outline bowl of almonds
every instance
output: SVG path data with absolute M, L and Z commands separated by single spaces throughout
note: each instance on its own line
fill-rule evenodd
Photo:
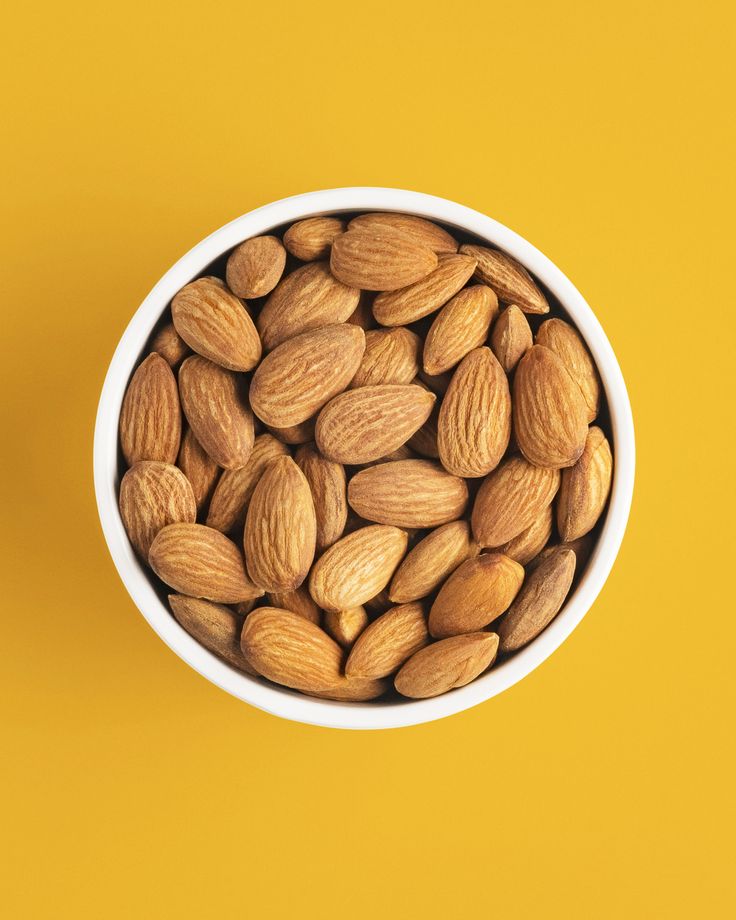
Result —
M 130 596 L 156 632 L 181 658 L 215 684 L 256 707 L 298 721 L 342 728 L 387 728 L 431 721 L 487 700 L 529 674 L 564 641 L 594 602 L 613 566 L 629 515 L 634 481 L 634 432 L 630 405 L 618 363 L 603 330 L 580 293 L 553 263 L 513 231 L 477 211 L 431 195 L 391 189 L 349 187 L 291 197 L 252 211 L 218 230 L 187 253 L 161 278 L 132 318 L 111 361 L 99 403 L 94 446 L 95 486 L 101 523 L 112 558 Z

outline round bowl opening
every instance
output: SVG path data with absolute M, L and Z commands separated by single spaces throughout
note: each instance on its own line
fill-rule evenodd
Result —
M 388 728 L 422 723 L 465 710 L 500 693 L 530 673 L 565 640 L 593 604 L 612 567 L 623 537 L 633 494 L 635 447 L 631 408 L 620 368 L 602 327 L 578 290 L 548 258 L 517 234 L 487 216 L 456 203 L 422 193 L 382 188 L 347 188 L 308 193 L 277 201 L 235 219 L 192 248 L 161 278 L 133 316 L 113 355 L 100 397 L 94 439 L 94 481 L 101 524 L 112 558 L 126 589 L 149 624 L 180 658 L 216 685 L 252 705 L 285 718 L 330 727 L 362 729 Z M 523 264 L 552 297 L 584 338 L 599 371 L 607 408 L 606 427 L 613 437 L 614 469 L 610 499 L 591 556 L 559 614 L 534 641 L 468 685 L 431 700 L 393 700 L 383 703 L 344 703 L 308 697 L 238 672 L 202 647 L 176 622 L 154 577 L 136 558 L 119 517 L 117 495 L 122 468 L 118 441 L 118 421 L 126 385 L 175 293 L 189 281 L 218 267 L 226 253 L 243 240 L 310 216 L 363 211 L 400 211 L 426 217 L 460 233 L 503 250 Z

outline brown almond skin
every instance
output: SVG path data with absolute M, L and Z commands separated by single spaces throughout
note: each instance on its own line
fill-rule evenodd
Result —
M 498 547 L 513 539 L 529 527 L 552 501 L 557 493 L 560 482 L 560 471 L 535 467 L 522 457 L 514 456 L 506 460 L 484 480 L 477 494 L 472 512 L 471 521 L 474 537 L 481 547 Z
M 435 396 L 417 385 L 386 385 L 362 387 L 342 393 L 329 402 L 319 413 L 315 430 L 315 437 L 318 448 L 325 457 L 340 463 L 355 465 L 367 463 L 389 454 L 404 444 L 428 419 L 435 403 Z
M 249 665 L 242 653 L 240 646 L 240 635 L 243 621 L 241 617 L 225 606 L 201 599 L 172 593 L 168 598 L 172 613 L 181 626 L 203 646 L 232 666 L 253 676 L 258 676 L 256 671 Z
M 447 231 L 430 221 L 413 215 L 394 213 L 371 212 L 352 219 L 349 225 L 349 229 L 361 229 L 374 230 L 382 228 L 397 230 L 408 235 L 416 241 L 425 245 L 437 253 L 456 252 L 459 244 Z
M 421 341 L 415 333 L 403 326 L 390 329 L 371 330 L 366 333 L 366 348 L 358 370 L 351 383 L 351 388 L 388 384 L 411 384 L 419 370 L 419 357 L 421 350 Z
M 121 481 L 119 499 L 119 509 L 126 531 L 136 553 L 147 563 L 150 547 L 157 533 L 166 525 L 177 522 L 193 523 L 196 519 L 196 503 L 191 484 L 177 467 L 157 461 L 141 461 L 128 470 Z
M 522 357 L 533 344 L 533 335 L 526 316 L 518 306 L 512 304 L 502 311 L 493 326 L 491 337 L 491 346 L 494 353 L 507 374 L 512 372 Z
M 437 255 L 429 247 L 404 233 L 388 227 L 372 229 L 353 228 L 333 240 L 330 259 L 330 268 L 336 279 L 349 286 L 372 291 L 391 291 L 411 285 L 428 275 L 437 265 Z
M 269 591 L 288 591 L 297 588 L 307 576 L 315 554 L 316 534 L 315 510 L 309 485 L 303 473 L 289 456 L 275 458 L 269 463 L 254 489 L 246 516 L 244 544 L 248 572 L 253 581 Z
M 246 573 L 243 557 L 239 548 L 220 532 L 199 524 L 189 523 L 176 523 L 165 526 L 156 536 L 149 551 L 149 562 L 155 573 L 168 585 L 178 593 L 226 604 L 233 604 L 263 595 L 263 589 L 253 584 Z
M 227 262 L 226 273 L 227 284 L 236 296 L 247 299 L 263 297 L 273 290 L 282 276 L 286 261 L 286 252 L 280 240 L 274 236 L 260 236 L 244 241 L 232 252 Z
M 586 535 L 595 527 L 605 507 L 611 487 L 613 461 L 609 443 L 601 429 L 594 426 L 589 431 L 584 451 L 576 464 L 562 472 L 561 484 L 557 500 L 557 527 L 562 542 L 572 542 Z
M 404 665 L 397 675 L 394 682 L 396 690 L 404 696 L 415 699 L 431 698 L 468 684 L 491 666 L 496 657 L 498 646 L 498 635 L 488 632 L 480 632 L 445 639 L 433 643 L 415 653 Z
M 300 447 L 295 456 L 296 463 L 304 474 L 310 487 L 314 504 L 316 519 L 316 550 L 319 555 L 342 536 L 346 524 L 348 511 L 346 481 L 346 475 L 343 465 L 323 457 L 312 443 Z
M 316 416 L 292 426 L 283 427 L 267 426 L 268 430 L 274 438 L 286 445 L 297 446 L 313 441 L 314 437 L 316 421 Z
M 463 479 L 453 476 L 436 463 L 428 460 L 405 460 L 385 463 L 362 470 L 353 477 L 348 486 L 348 503 L 361 517 L 378 523 L 410 528 L 425 528 L 434 527 L 456 520 L 462 516 L 467 505 L 468 493 L 467 486 Z
M 247 661 L 256 671 L 273 682 L 308 693 L 328 690 L 341 682 L 342 649 L 322 629 L 301 616 L 290 611 L 269 607 L 259 607 L 246 618 L 241 637 L 241 649 Z
M 421 603 L 408 603 L 393 607 L 365 628 L 355 642 L 345 666 L 345 672 L 348 677 L 379 678 L 386 677 L 398 670 L 408 658 L 429 642 L 426 618 Z
M 442 586 L 431 608 L 429 618 L 429 632 L 435 638 L 474 632 L 489 624 L 507 610 L 521 587 L 524 577 L 524 568 L 503 554 L 483 554 L 461 564 Z
M 320 625 L 321 619 L 321 611 L 309 594 L 304 584 L 290 591 L 277 591 L 268 593 L 268 599 L 271 606 L 291 611 L 307 619 L 316 625 Z
M 545 321 L 538 330 L 535 339 L 536 343 L 552 350 L 562 361 L 566 368 L 581 390 L 588 410 L 587 421 L 592 422 L 598 414 L 600 399 L 600 383 L 598 373 L 592 358 L 580 335 L 571 325 L 560 319 L 554 318 Z
M 250 391 L 251 404 L 255 413 L 266 425 L 282 428 L 298 425 L 313 416 L 331 399 L 346 388 L 356 373 L 365 349 L 365 334 L 361 328 L 348 323 L 327 326 L 297 335 L 278 346 L 263 359 L 253 376 Z
M 309 584 L 310 594 L 319 607 L 324 610 L 336 612 L 364 605 L 387 586 L 406 550 L 408 539 L 406 532 L 395 527 L 373 525 L 358 529 L 344 537 L 332 546 L 317 560 L 312 569 Z
M 151 350 L 160 354 L 173 370 L 177 368 L 181 361 L 191 353 L 190 348 L 177 333 L 173 323 L 168 323 L 157 332 L 151 343 Z
M 526 269 L 512 257 L 500 251 L 477 245 L 467 244 L 460 247 L 460 252 L 470 255 L 477 260 L 476 277 L 493 289 L 501 301 L 518 305 L 525 313 L 543 314 L 549 312 L 549 305 L 545 297 Z
M 179 389 L 183 409 L 190 427 L 203 449 L 217 464 L 225 469 L 235 469 L 246 465 L 254 444 L 253 416 L 248 403 L 246 379 L 196 354 L 184 361 L 179 372 Z
M 325 616 L 324 629 L 344 648 L 349 650 L 369 623 L 369 617 L 364 607 L 361 606 L 341 611 L 326 611 Z
M 221 366 L 234 371 L 250 371 L 257 365 L 262 353 L 261 341 L 253 321 L 241 301 L 216 278 L 202 277 L 188 284 L 179 291 L 172 300 L 171 309 L 174 326 L 181 337 L 196 353 Z
M 334 238 L 345 231 L 345 222 L 337 218 L 325 216 L 319 216 L 298 221 L 289 228 L 284 235 L 283 242 L 286 249 L 290 254 L 302 261 L 309 262 L 328 258 Z
M 283 279 L 271 294 L 258 317 L 257 324 L 265 349 L 271 350 L 283 342 L 301 333 L 326 326 L 346 322 L 358 305 L 361 290 L 341 284 L 333 277 L 326 262 L 317 262 L 300 267 Z
M 122 405 L 119 426 L 121 448 L 128 467 L 141 460 L 160 461 L 166 463 L 175 463 L 179 448 L 181 435 L 181 410 L 176 380 L 167 362 L 159 354 L 151 353 L 136 369 L 127 388 Z
M 453 375 L 449 372 L 437 375 L 429 375 L 421 368 L 419 374 L 420 379 L 434 392 L 441 397 L 446 393 Z
M 360 327 L 367 331 L 372 329 L 377 325 L 372 312 L 372 304 L 374 295 L 369 292 L 362 291 L 358 305 L 352 315 L 345 321 Z
M 255 438 L 253 449 L 243 467 L 224 471 L 216 487 L 210 503 L 206 524 L 224 533 L 242 533 L 248 508 L 253 492 L 265 469 L 272 460 L 282 456 L 289 456 L 289 449 L 270 434 L 264 433 Z
M 498 626 L 501 650 L 505 652 L 516 651 L 538 636 L 557 614 L 565 601 L 574 577 L 576 558 L 574 551 L 567 546 L 559 546 L 550 551 L 542 561 L 528 574 L 523 587 Z
M 384 326 L 403 326 L 416 321 L 441 308 L 458 292 L 472 275 L 475 268 L 475 261 L 470 257 L 455 253 L 442 255 L 434 269 L 420 280 L 399 290 L 379 294 L 374 300 L 373 313 L 377 321 Z
M 583 452 L 588 430 L 588 410 L 581 391 L 557 355 L 545 346 L 533 345 L 521 359 L 516 370 L 513 387 L 513 413 L 514 435 L 520 450 L 529 461 L 537 466 L 549 468 L 562 468 L 572 466 Z
M 426 336 L 423 353 L 423 368 L 429 375 L 438 375 L 451 369 L 474 349 L 484 344 L 491 324 L 498 310 L 498 299 L 492 289 L 485 285 L 474 285 L 460 291 L 442 308 L 433 322 Z
M 464 357 L 457 368 L 439 411 L 437 444 L 441 463 L 450 473 L 468 478 L 484 476 L 497 467 L 508 447 L 511 431 L 511 398 L 506 374 L 489 348 L 480 346 Z
M 439 453 L 437 441 L 438 435 L 438 421 L 441 402 L 437 401 L 434 406 L 432 412 L 427 420 L 408 441 L 406 447 L 425 458 L 434 459 L 439 459 Z M 424 387 L 430 392 L 434 392 L 420 377 L 415 380 L 416 385 Z M 411 457 L 401 458 L 394 459 L 411 459 Z
M 204 450 L 197 440 L 191 429 L 188 427 L 182 439 L 177 461 L 177 465 L 190 482 L 195 498 L 198 516 L 202 514 L 207 508 L 221 472 L 220 468 Z
M 537 517 L 532 524 L 511 540 L 493 550 L 508 556 L 524 566 L 533 560 L 546 546 L 552 534 L 554 516 L 553 505 L 549 504 Z
M 342 676 L 340 681 L 328 690 L 313 692 L 309 695 L 317 698 L 328 699 L 345 702 L 362 702 L 374 700 L 386 694 L 392 685 L 386 680 L 371 679 Z
M 472 538 L 469 525 L 466 521 L 454 521 L 439 527 L 432 531 L 409 552 L 399 567 L 390 585 L 389 596 L 391 601 L 402 604 L 424 598 L 436 590 L 457 567 L 468 559 L 478 555 L 479 548 Z

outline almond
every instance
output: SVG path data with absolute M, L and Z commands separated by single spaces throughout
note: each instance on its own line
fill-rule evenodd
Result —
M 576 569 L 575 571 L 577 579 L 582 576 L 595 546 L 595 542 L 591 533 L 586 534 L 586 535 L 568 543 L 560 544 L 573 550 L 576 557 Z M 545 549 L 539 558 L 549 551 Z
M 479 548 L 472 538 L 467 521 L 453 521 L 432 531 L 409 552 L 399 567 L 391 583 L 389 594 L 390 599 L 398 604 L 413 601 L 426 597 L 439 587 L 445 580 L 461 563 L 478 554 Z
M 345 666 L 345 674 L 350 677 L 377 678 L 386 677 L 398 670 L 409 657 L 429 642 L 426 619 L 421 604 L 409 603 L 391 608 L 363 630 L 354 645 Z
M 260 236 L 244 241 L 234 250 L 228 259 L 226 269 L 226 278 L 228 286 L 238 297 L 249 299 L 263 297 L 272 291 L 279 281 L 284 271 L 286 260 L 286 252 L 280 240 L 274 236 Z
M 154 539 L 149 552 L 149 562 L 155 573 L 168 585 L 178 593 L 226 604 L 233 604 L 263 595 L 263 590 L 251 582 L 246 573 L 242 553 L 236 545 L 221 533 L 205 526 L 192 523 L 174 523 L 162 528 Z
M 456 252 L 459 244 L 447 231 L 435 224 L 425 219 L 412 215 L 397 213 L 367 213 L 350 220 L 349 229 L 375 230 L 384 228 L 396 230 L 408 235 L 417 242 L 427 246 L 437 253 Z
M 377 229 L 353 229 L 335 238 L 331 249 L 330 266 L 333 275 L 345 285 L 368 290 L 391 291 L 411 285 L 429 274 L 437 265 L 437 255 L 425 244 L 392 228 L 381 227 Z
M 188 428 L 182 440 L 177 462 L 178 466 L 190 482 L 194 494 L 198 516 L 207 508 L 221 471 L 215 461 L 211 459 L 198 442 L 191 429 Z
M 298 587 L 307 576 L 315 554 L 316 528 L 315 510 L 309 485 L 304 475 L 291 457 L 285 456 L 271 460 L 255 487 L 247 512 L 244 537 L 244 545 L 248 571 L 253 581 L 270 591 L 288 591 Z
M 519 594 L 499 625 L 500 649 L 505 652 L 515 651 L 534 639 L 547 626 L 560 610 L 572 584 L 576 563 L 575 552 L 568 547 L 560 546 L 551 552 L 529 573 Z
M 417 385 L 388 385 L 368 386 L 348 391 L 334 398 L 321 410 L 316 424 L 315 435 L 317 446 L 324 456 L 336 462 L 355 465 L 369 462 L 390 453 L 406 442 L 427 420 L 435 403 L 435 396 Z
M 502 311 L 494 325 L 491 336 L 491 348 L 507 374 L 512 372 L 521 358 L 533 344 L 533 335 L 526 316 L 518 306 L 512 304 Z
M 422 381 L 434 392 L 438 395 L 444 395 L 449 387 L 450 382 L 452 377 L 452 373 L 447 372 L 437 375 L 432 375 L 428 374 L 421 368 L 419 374 Z
M 498 250 L 494 250 L 483 246 L 466 244 L 460 247 L 460 252 L 470 255 L 477 260 L 476 277 L 493 289 L 501 301 L 519 306 L 524 312 L 542 314 L 549 312 L 549 305 L 544 295 L 525 268 L 510 256 Z
M 535 345 L 522 357 L 516 370 L 513 389 L 513 410 L 514 432 L 520 450 L 530 462 L 540 467 L 557 468 L 572 466 L 583 452 L 588 430 L 588 410 L 581 391 L 557 355 L 545 346 Z
M 282 428 L 296 425 L 307 420 L 332 398 L 345 389 L 354 376 L 360 363 L 365 347 L 365 335 L 362 329 L 352 324 L 336 324 L 300 334 L 278 346 L 263 359 L 252 378 L 250 397 L 254 412 L 267 425 Z
M 513 539 L 533 524 L 546 507 L 550 505 L 559 488 L 560 480 L 559 470 L 536 468 L 522 457 L 515 456 L 506 460 L 484 480 L 476 496 L 471 519 L 474 537 L 481 547 L 498 547 Z
M 416 699 L 435 697 L 455 688 L 465 686 L 490 667 L 495 659 L 498 647 L 498 635 L 488 632 L 479 632 L 472 634 L 457 636 L 433 643 L 415 653 L 404 665 L 395 678 L 395 689 L 404 696 Z
M 256 606 L 258 598 L 252 598 L 245 601 L 238 602 L 237 604 L 232 605 L 232 609 L 239 615 L 243 617 L 247 616 Z
M 244 466 L 223 472 L 212 497 L 206 522 L 208 526 L 225 533 L 242 532 L 248 507 L 254 490 L 268 464 L 275 458 L 289 455 L 288 448 L 270 434 L 262 434 L 255 438 L 253 449 Z
M 311 572 L 309 588 L 312 597 L 323 610 L 340 611 L 363 605 L 386 587 L 405 552 L 408 540 L 406 533 L 398 528 L 375 525 L 361 528 L 344 537 L 327 550 L 316 562 Z
M 426 460 L 408 460 L 384 463 L 361 471 L 354 476 L 348 485 L 348 501 L 352 508 L 363 518 L 382 524 L 391 524 L 398 527 L 419 528 L 433 527 L 456 520 L 464 513 L 468 499 L 468 491 L 464 480 L 445 471 L 439 464 Z
M 535 519 L 532 524 L 511 540 L 493 550 L 508 556 L 524 566 L 533 560 L 544 548 L 551 537 L 553 525 L 553 509 L 550 503 Z
M 437 444 L 438 430 L 438 406 L 435 406 L 432 413 L 427 421 L 409 440 L 406 446 L 423 457 L 431 459 L 439 459 L 439 452 Z M 410 459 L 408 458 L 394 458 L 397 459 Z
M 173 323 L 168 323 L 162 327 L 154 337 L 151 344 L 151 350 L 160 354 L 173 370 L 179 365 L 181 361 L 191 353 L 190 349 L 177 333 Z
M 233 294 L 216 278 L 202 277 L 188 284 L 177 293 L 172 301 L 171 308 L 174 325 L 181 338 L 196 352 L 209 360 L 230 370 L 249 371 L 255 367 L 260 359 L 262 350 L 260 338 L 251 318 L 240 300 Z
M 283 342 L 301 333 L 326 326 L 345 322 L 353 313 L 359 302 L 360 290 L 342 284 L 333 277 L 326 262 L 316 262 L 299 268 L 283 279 L 271 294 L 258 317 L 257 325 L 265 348 L 271 350 Z
M 537 344 L 547 347 L 559 357 L 572 377 L 578 385 L 583 395 L 588 411 L 587 421 L 592 422 L 598 414 L 600 398 L 600 381 L 595 365 L 581 337 L 571 325 L 560 319 L 554 318 L 543 322 L 534 338 Z
M 602 430 L 594 426 L 589 431 L 584 450 L 580 458 L 575 465 L 563 471 L 557 503 L 557 525 L 560 537 L 563 542 L 571 542 L 587 534 L 594 528 L 600 517 L 606 504 L 611 485 L 613 461 L 610 446 Z
M 179 370 L 179 389 L 184 413 L 195 436 L 208 455 L 220 466 L 226 469 L 234 469 L 244 466 L 250 455 L 254 442 L 253 417 L 248 404 L 247 385 L 244 378 L 198 355 L 186 359 Z
M 343 648 L 349 649 L 367 626 L 369 621 L 368 615 L 363 605 L 348 610 L 340 611 L 328 611 L 325 615 L 325 629 Z
M 333 240 L 345 230 L 345 225 L 343 221 L 337 218 L 325 216 L 319 216 L 298 221 L 289 228 L 284 235 L 283 242 L 286 249 L 291 255 L 305 262 L 328 258 Z
M 448 471 L 456 475 L 470 478 L 484 476 L 498 465 L 508 446 L 511 430 L 511 399 L 506 374 L 489 348 L 481 347 L 475 349 L 463 358 L 455 372 L 439 411 L 437 443 L 441 462 Z
M 446 254 L 439 257 L 439 261 L 434 269 L 412 284 L 377 295 L 373 305 L 373 313 L 378 322 L 385 326 L 402 326 L 416 321 L 438 310 L 458 292 L 472 275 L 475 268 L 475 261 L 470 257 L 459 254 Z
M 240 635 L 242 627 L 242 618 L 225 606 L 202 599 L 173 594 L 168 597 L 170 606 L 175 618 L 184 629 L 205 648 L 236 668 L 253 676 L 258 676 L 256 671 L 246 661 L 240 647 Z
M 459 292 L 443 307 L 434 320 L 426 336 L 423 353 L 423 367 L 428 374 L 433 375 L 444 373 L 456 365 L 472 350 L 484 344 L 492 321 L 498 310 L 498 300 L 492 289 L 485 285 L 474 285 Z
M 319 608 L 311 597 L 305 585 L 300 585 L 299 587 L 290 591 L 277 591 L 268 593 L 268 599 L 271 606 L 291 611 L 303 617 L 316 625 L 320 625 L 321 617 L 321 612 Z
M 472 558 L 461 564 L 442 586 L 431 608 L 429 618 L 429 631 L 433 637 L 439 638 L 478 631 L 493 621 L 508 609 L 521 587 L 524 577 L 524 568 L 505 555 L 492 553 Z
M 362 291 L 358 305 L 352 315 L 348 318 L 346 322 L 360 326 L 365 331 L 375 328 L 376 324 L 372 311 L 373 294 L 368 292 Z
M 149 550 L 155 536 L 166 525 L 177 522 L 194 522 L 196 518 L 196 504 L 191 485 L 182 472 L 175 466 L 157 461 L 140 461 L 132 466 L 124 475 L 120 486 L 119 507 L 124 526 L 135 551 L 147 562 Z
M 388 595 L 388 588 L 384 588 L 383 590 L 365 602 L 365 606 L 373 616 L 377 616 L 387 611 L 392 605 Z
M 241 649 L 248 663 L 259 673 L 273 682 L 308 693 L 327 690 L 341 681 L 342 650 L 321 628 L 293 612 L 270 607 L 262 607 L 253 611 L 246 619 L 241 636 Z
M 152 353 L 141 363 L 132 376 L 123 400 L 119 425 L 120 443 L 126 463 L 130 466 L 139 461 L 146 460 L 175 463 L 179 448 L 181 433 L 181 411 L 175 378 L 167 362 L 158 354 Z
M 309 695 L 319 698 L 348 702 L 362 702 L 376 699 L 387 693 L 391 686 L 389 682 L 384 680 L 369 679 L 343 676 L 338 683 L 325 691 L 313 692 Z
M 322 456 L 313 445 L 304 445 L 297 451 L 295 459 L 307 480 L 312 494 L 316 518 L 316 549 L 319 554 L 339 539 L 343 534 L 347 518 L 348 509 L 346 490 L 346 474 L 343 466 Z
M 366 333 L 366 348 L 358 370 L 350 385 L 352 388 L 386 384 L 410 384 L 419 372 L 419 356 L 421 349 L 421 341 L 415 333 L 403 327 L 390 329 L 372 330 Z
M 313 441 L 315 432 L 316 416 L 292 426 L 283 427 L 267 426 L 270 433 L 275 438 L 285 445 L 301 445 Z

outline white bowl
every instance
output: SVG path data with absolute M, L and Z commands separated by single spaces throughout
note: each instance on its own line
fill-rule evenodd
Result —
M 392 189 L 360 187 L 313 192 L 283 199 L 250 212 L 221 227 L 183 256 L 158 282 L 131 319 L 112 358 L 100 397 L 94 440 L 94 480 L 100 520 L 112 558 L 130 596 L 150 625 L 174 652 L 210 681 L 242 700 L 280 717 L 323 726 L 356 729 L 383 729 L 422 723 L 457 713 L 493 697 L 528 675 L 566 639 L 594 602 L 612 568 L 624 534 L 632 499 L 635 463 L 635 444 L 631 407 L 618 362 L 602 328 L 586 301 L 562 272 L 531 244 L 495 220 L 454 202 L 421 193 Z M 139 563 L 130 545 L 118 511 L 119 460 L 118 421 L 125 389 L 153 329 L 175 293 L 224 253 L 243 240 L 305 217 L 351 211 L 401 211 L 423 216 L 466 231 L 502 249 L 524 264 L 558 299 L 586 341 L 599 370 L 609 407 L 614 445 L 614 471 L 610 503 L 600 536 L 581 580 L 554 621 L 531 644 L 472 683 L 434 699 L 380 703 L 343 703 L 312 698 L 262 682 L 235 670 L 202 647 L 176 621 L 155 590 L 148 571 Z

